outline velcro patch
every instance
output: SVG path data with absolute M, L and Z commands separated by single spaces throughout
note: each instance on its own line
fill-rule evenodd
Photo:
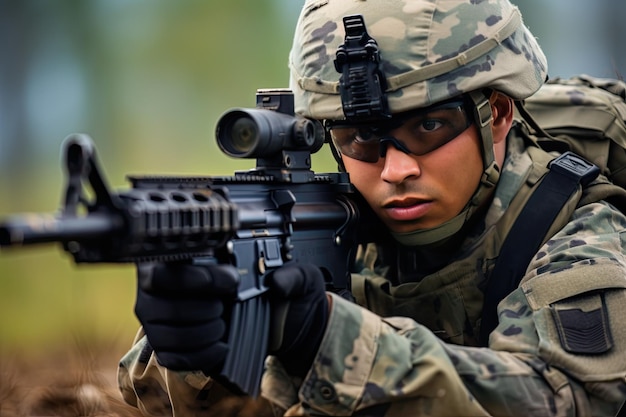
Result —
M 610 350 L 613 346 L 613 340 L 610 328 L 606 306 L 603 294 L 601 294 L 601 307 L 590 311 L 584 311 L 579 308 L 560 309 L 556 308 L 552 309 L 553 315 L 562 347 L 569 353 L 578 354 L 601 354 Z

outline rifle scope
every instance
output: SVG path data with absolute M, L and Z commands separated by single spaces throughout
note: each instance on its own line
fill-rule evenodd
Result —
M 216 129 L 216 139 L 221 150 L 228 155 L 237 158 L 270 158 L 280 154 L 284 150 L 304 150 L 314 153 L 320 149 L 324 141 L 324 131 L 322 125 L 317 121 L 298 116 L 291 115 L 267 109 L 249 108 L 251 109 L 238 108 L 227 111 L 218 121 Z

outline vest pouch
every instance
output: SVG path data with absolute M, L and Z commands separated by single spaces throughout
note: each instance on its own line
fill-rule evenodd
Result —
M 392 286 L 388 280 L 382 277 L 374 275 L 352 274 L 352 291 L 358 303 L 383 317 L 401 316 L 410 318 L 427 327 L 443 341 L 456 344 L 477 345 L 477 321 L 481 314 L 483 296 L 481 291 L 476 287 L 475 280 L 476 271 L 465 268 L 457 268 L 461 265 L 456 264 L 455 279 L 451 279 L 449 274 L 445 280 L 438 274 L 432 275 L 419 282 L 413 282 Z

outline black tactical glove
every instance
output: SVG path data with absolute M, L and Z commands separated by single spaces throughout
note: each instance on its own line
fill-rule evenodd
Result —
M 311 366 L 324 334 L 329 314 L 328 300 L 325 291 L 324 277 L 320 269 L 314 265 L 306 264 L 290 263 L 278 269 L 266 279 L 265 283 L 270 291 L 272 314 L 272 321 L 270 333 L 270 352 L 279 358 L 285 369 L 292 375 L 304 377 Z
M 230 265 L 194 265 L 183 263 L 138 264 L 138 286 L 135 313 L 142 325 L 149 343 L 152 347 L 160 364 L 172 370 L 202 370 L 208 375 L 217 375 L 221 370 L 229 348 L 225 339 L 228 323 L 224 317 L 225 303 L 235 299 L 239 278 L 236 269 Z

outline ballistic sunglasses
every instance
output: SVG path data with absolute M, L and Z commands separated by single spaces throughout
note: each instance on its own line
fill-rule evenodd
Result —
M 389 143 L 405 153 L 420 156 L 433 151 L 446 144 L 458 136 L 473 123 L 466 110 L 467 104 L 465 100 L 455 99 L 429 107 L 410 111 L 398 114 L 387 120 L 372 122 L 351 124 L 345 121 L 325 121 L 325 127 L 334 145 L 340 154 L 363 162 L 374 163 L 385 156 Z M 409 135 L 408 139 L 401 141 L 389 133 L 403 125 Z

